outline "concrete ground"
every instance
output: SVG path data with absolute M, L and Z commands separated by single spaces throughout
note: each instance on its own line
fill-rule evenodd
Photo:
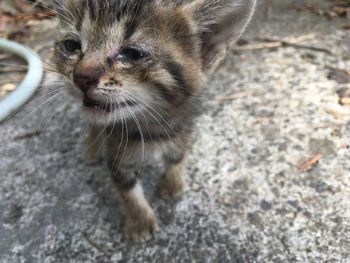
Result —
M 59 107 L 59 100 L 54 100 L 31 113 L 45 98 L 34 100 L 0 129 L 0 262 L 350 262 L 350 150 L 346 148 L 350 137 L 350 107 L 339 105 L 338 88 L 349 88 L 350 83 L 339 83 L 329 79 L 331 68 L 350 69 L 350 32 L 340 28 L 349 19 L 329 19 L 304 11 L 296 11 L 292 4 L 301 4 L 305 1 L 279 0 L 261 0 L 255 19 L 244 38 L 251 45 L 258 34 L 272 38 L 295 37 L 317 32 L 317 37 L 301 44 L 326 49 L 332 52 L 294 47 L 248 51 L 232 51 L 213 78 L 205 92 L 203 106 L 205 114 L 198 119 L 196 127 L 196 142 L 188 162 L 189 190 L 179 202 L 166 202 L 156 197 L 156 179 L 162 169 L 156 165 L 149 165 L 144 168 L 143 182 L 148 196 L 161 222 L 161 230 L 147 243 L 134 243 L 125 241 L 121 233 L 122 213 L 107 171 L 102 161 L 94 165 L 85 165 L 82 159 L 86 125 L 73 104 L 68 103 Z M 318 154 L 322 155 L 320 162 L 304 173 L 298 167 Z M 326 0 L 314 0 L 307 3 L 314 5 L 328 4 Z M 56 87 L 52 86 L 41 89 L 39 96 Z M 38 43 L 38 38 L 32 36 L 28 43 Z M 219 97 L 233 95 L 232 99 L 222 101 Z M 43 25 L 33 35 L 42 33 L 45 29 Z M 49 34 L 41 34 L 41 38 L 49 38 Z

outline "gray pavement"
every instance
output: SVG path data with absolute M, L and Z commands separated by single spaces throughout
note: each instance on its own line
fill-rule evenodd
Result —
M 350 31 L 342 30 L 340 25 L 350 20 L 340 19 L 329 19 L 306 12 L 296 12 L 291 3 L 304 1 L 261 0 L 258 12 L 247 33 L 243 38 L 253 45 L 256 35 L 266 35 L 272 38 L 292 37 L 315 33 L 319 34 L 315 38 L 302 44 L 331 50 L 333 54 L 307 49 L 291 47 L 240 52 L 232 51 L 211 81 L 204 93 L 203 107 L 206 112 L 196 121 L 196 141 L 188 163 L 188 191 L 179 202 L 162 201 L 156 197 L 157 179 L 162 169 L 153 163 L 144 166 L 143 177 L 146 193 L 160 219 L 161 229 L 152 240 L 142 243 L 127 242 L 121 234 L 122 214 L 107 170 L 102 161 L 89 166 L 83 162 L 84 140 L 87 131 L 85 121 L 70 100 L 53 114 L 53 108 L 59 105 L 59 99 L 41 107 L 22 121 L 43 99 L 33 101 L 7 123 L 0 127 L 0 262 L 350 262 L 350 150 L 343 146 L 350 143 L 350 107 L 339 105 L 337 89 L 349 87 L 350 83 L 340 84 L 328 78 L 331 68 L 350 69 Z M 302 173 L 298 166 L 318 154 L 322 155 L 321 161 L 308 171 Z M 41 130 L 41 135 L 26 139 L 20 136 Z M 38 98 L 57 86 L 51 85 L 39 91 Z M 218 97 L 236 95 L 233 100 L 219 101 Z M 313 0 L 311 4 L 327 4 L 324 0 Z M 31 38 L 28 43 L 38 42 L 38 38 Z

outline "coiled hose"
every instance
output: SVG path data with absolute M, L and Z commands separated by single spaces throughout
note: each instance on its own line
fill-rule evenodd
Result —
M 37 55 L 31 50 L 29 48 L 15 42 L 0 38 L 0 50 L 5 51 L 3 52 L 11 53 L 22 58 L 26 61 L 28 65 L 28 69 L 26 77 L 24 79 L 12 93 L 0 101 L 0 123 L 4 121 L 21 107 L 28 102 L 35 92 L 40 85 L 43 75 L 43 64 L 38 55 Z

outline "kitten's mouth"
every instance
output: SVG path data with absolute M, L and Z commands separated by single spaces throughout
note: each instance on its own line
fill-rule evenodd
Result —
M 124 101 L 126 100 L 119 102 L 109 103 L 102 101 L 92 99 L 86 96 L 84 96 L 83 99 L 83 103 L 84 107 L 90 110 L 107 112 L 108 113 L 112 111 L 126 107 L 136 106 L 136 103 L 132 101 Z

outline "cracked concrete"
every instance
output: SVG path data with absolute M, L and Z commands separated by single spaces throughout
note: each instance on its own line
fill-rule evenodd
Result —
M 350 108 L 339 105 L 336 90 L 349 84 L 340 84 L 328 78 L 330 67 L 350 69 L 350 32 L 338 27 L 347 20 L 336 19 L 330 20 L 307 13 L 295 11 L 290 5 L 296 1 L 265 0 L 260 2 L 257 15 L 244 38 L 251 44 L 257 34 L 277 38 L 302 35 L 317 32 L 318 36 L 305 44 L 330 49 L 334 55 L 301 48 L 286 47 L 278 49 L 240 52 L 232 51 L 213 78 L 204 93 L 203 107 L 206 113 L 198 119 L 195 132 L 196 141 L 188 163 L 189 190 L 179 202 L 166 202 L 156 197 L 156 179 L 162 168 L 151 164 L 144 167 L 142 174 L 147 195 L 160 220 L 162 230 L 146 243 L 125 242 L 121 233 L 122 217 L 108 173 L 101 161 L 93 165 L 84 164 L 82 157 L 86 125 L 74 106 L 70 103 L 60 106 L 53 115 L 51 110 L 60 104 L 58 100 L 49 105 L 44 105 L 21 121 L 26 116 L 40 104 L 35 100 L 0 128 L 0 262 L 350 262 L 350 150 L 343 146 L 349 144 Z M 298 166 L 316 154 L 322 154 L 321 162 L 303 174 Z M 13 139 L 18 136 L 38 130 L 44 131 L 41 135 L 31 138 Z M 218 97 L 239 94 L 234 100 L 220 101 Z M 55 86 L 41 88 L 38 98 Z M 32 36 L 28 41 L 31 45 L 39 41 Z M 323 4 L 328 1 L 314 0 L 312 4 Z M 341 117 L 335 118 L 334 111 L 344 113 Z M 39 28 L 38 33 L 45 29 Z

